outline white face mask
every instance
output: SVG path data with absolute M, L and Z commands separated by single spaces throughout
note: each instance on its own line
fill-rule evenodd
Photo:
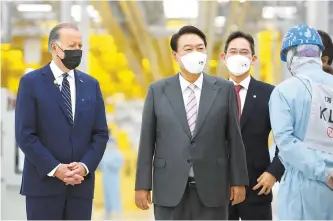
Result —
M 251 63 L 250 59 L 244 56 L 238 55 L 233 55 L 235 56 L 228 57 L 226 60 L 226 65 L 228 69 L 231 73 L 232 74 L 236 76 L 240 76 L 244 74 L 249 71 L 250 67 L 251 67 Z
M 204 70 L 206 62 L 207 56 L 207 54 L 199 52 L 194 51 L 181 57 L 180 58 L 184 68 L 189 72 L 193 74 L 198 74 L 202 72 Z

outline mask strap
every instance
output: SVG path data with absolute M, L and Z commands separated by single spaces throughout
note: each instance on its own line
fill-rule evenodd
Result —
M 58 48 L 64 52 L 64 50 L 56 43 L 54 44 L 56 44 Z
M 177 52 L 176 51 L 176 56 L 178 59 L 178 63 L 179 63 L 181 67 L 185 69 L 185 68 L 181 60 L 181 58 Z
M 55 43 L 57 47 L 65 53 L 65 51 L 56 43 Z M 62 58 L 61 58 L 56 54 L 59 59 L 62 60 Z M 67 54 L 64 54 L 64 59 L 66 55 Z
M 293 60 L 295 56 L 296 52 L 294 52 L 290 60 L 290 63 L 288 67 L 287 67 L 292 76 L 296 78 L 301 81 L 306 88 L 311 98 L 312 98 L 312 95 L 309 89 L 302 79 L 297 76 L 297 75 L 292 72 L 291 67 Z

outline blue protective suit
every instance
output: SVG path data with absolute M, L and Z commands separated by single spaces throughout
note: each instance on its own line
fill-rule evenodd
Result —
M 285 173 L 279 185 L 278 202 L 278 219 L 283 220 L 333 220 L 333 191 L 326 185 L 326 181 L 333 167 L 333 155 L 320 151 L 309 148 L 302 143 L 304 139 L 308 123 L 311 104 L 311 97 L 304 84 L 296 77 L 291 77 L 276 87 L 272 93 L 269 104 L 270 116 L 273 133 L 276 145 L 279 147 L 279 156 L 285 168 Z M 296 72 L 311 79 L 315 82 L 332 86 L 333 88 L 333 76 L 321 71 L 321 67 L 317 64 L 305 64 Z M 311 86 L 308 80 L 303 81 L 311 92 Z
M 103 188 L 104 196 L 104 201 L 105 211 L 109 216 L 113 212 L 117 213 L 117 214 L 121 213 L 121 204 L 122 204 L 120 192 L 120 170 L 123 164 L 123 157 L 120 151 L 115 147 L 115 143 L 111 140 L 107 143 L 107 148 L 103 157 L 100 164 L 100 167 L 102 171 Z
M 272 145 L 269 149 L 270 160 L 272 163 L 273 158 L 274 160 L 276 150 L 276 146 L 275 143 L 273 144 Z

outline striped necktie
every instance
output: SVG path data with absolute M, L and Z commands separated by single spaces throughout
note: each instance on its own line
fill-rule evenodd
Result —
M 197 103 L 195 93 L 195 85 L 192 84 L 188 86 L 188 90 L 190 90 L 190 93 L 186 107 L 186 112 L 188 123 L 192 136 L 193 136 L 195 128 L 195 126 L 197 118 Z
M 68 79 L 67 79 L 69 75 L 67 74 L 69 73 L 64 73 L 63 75 L 63 79 L 62 84 L 61 93 L 67 114 L 70 120 L 71 125 L 73 125 L 74 121 L 73 120 L 72 106 L 71 97 L 70 87 Z

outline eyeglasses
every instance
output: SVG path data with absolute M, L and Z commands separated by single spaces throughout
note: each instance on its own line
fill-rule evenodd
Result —
M 243 49 L 240 50 L 232 49 L 227 52 L 227 53 L 231 55 L 236 55 L 238 54 L 243 56 L 247 56 L 251 54 L 251 52 L 249 50 Z

